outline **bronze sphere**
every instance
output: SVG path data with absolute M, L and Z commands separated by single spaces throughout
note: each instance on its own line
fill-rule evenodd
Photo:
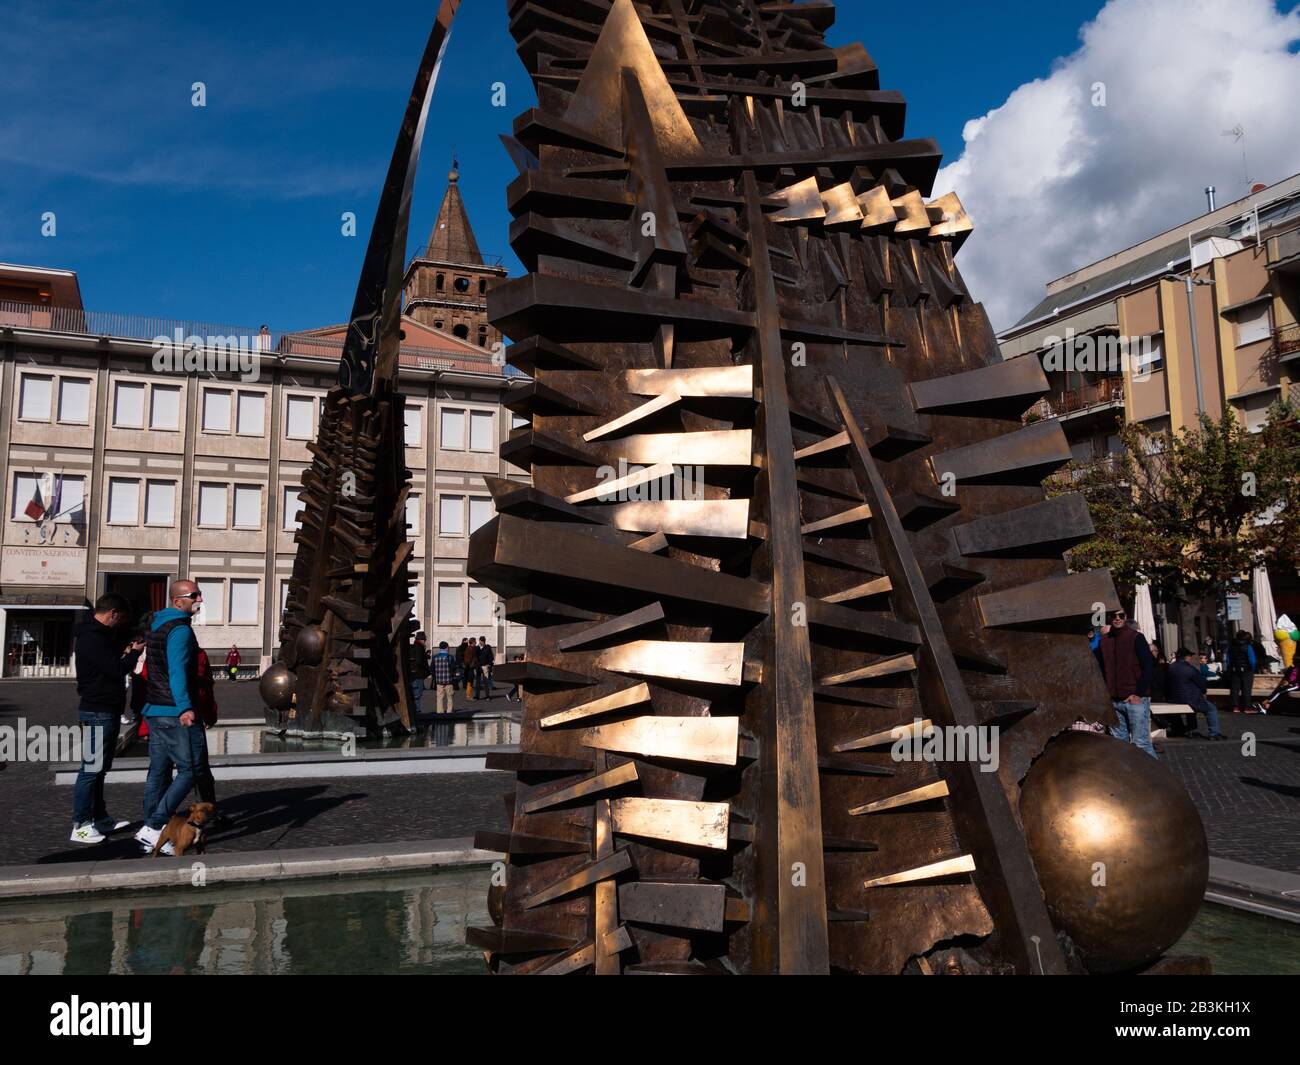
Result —
M 1203 825 L 1187 793 L 1169 770 L 1134 746 L 1105 735 L 1073 731 L 1055 738 L 1029 771 L 1021 791 L 1020 808 L 1030 851 L 1053 923 L 1072 938 L 1090 972 L 1109 973 L 1135 969 L 1152 962 L 1179 939 L 1200 907 L 1208 879 L 1208 845 Z
M 310 665 L 319 665 L 324 657 L 327 644 L 327 636 L 323 628 L 318 625 L 307 625 L 300 630 L 295 642 L 298 661 L 303 664 Z
M 293 673 L 282 663 L 276 663 L 262 674 L 259 684 L 259 691 L 266 706 L 273 710 L 284 710 L 290 706 L 296 679 Z

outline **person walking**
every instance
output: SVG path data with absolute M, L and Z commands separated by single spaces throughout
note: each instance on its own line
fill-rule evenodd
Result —
M 432 657 L 431 670 L 436 692 L 436 714 L 454 713 L 454 695 L 456 688 L 456 676 L 455 663 L 446 641 L 440 641 L 439 650 Z
M 1272 692 L 1266 699 L 1255 703 L 1255 707 L 1263 714 L 1267 714 L 1275 702 L 1283 696 L 1300 690 L 1300 665 L 1293 661 L 1291 665 L 1283 670 L 1281 679 Z
M 145 823 L 134 837 L 145 853 L 151 853 L 167 823 L 195 783 L 195 749 L 202 729 L 195 707 L 197 686 L 198 648 L 192 628 L 193 617 L 201 607 L 203 596 L 194 580 L 176 580 L 169 589 L 169 607 L 154 614 L 146 641 L 147 700 L 142 713 L 149 726 L 149 766 L 144 795 Z M 172 853 L 167 844 L 162 853 Z M 206 742 L 202 740 L 205 759 Z
M 116 751 L 125 697 L 126 678 L 132 674 L 144 644 L 137 640 L 129 643 L 123 633 L 132 611 L 128 600 L 118 593 L 107 593 L 96 600 L 92 613 L 76 628 L 75 659 L 83 758 L 73 789 L 73 827 L 70 841 L 85 844 L 97 843 L 131 824 L 108 815 L 105 804 L 104 784 Z
M 241 663 L 241 656 L 237 646 L 233 644 L 226 656 L 226 668 L 228 673 L 229 679 L 232 683 L 238 680 L 238 669 Z
M 1253 682 L 1257 664 L 1257 660 L 1253 645 L 1252 633 L 1247 630 L 1239 630 L 1229 645 L 1227 654 L 1226 671 L 1229 681 L 1231 704 L 1234 713 L 1256 713 L 1260 712 L 1253 706 Z
M 430 674 L 429 656 L 426 645 L 426 635 L 422 630 L 415 634 L 409 649 L 409 668 L 411 680 L 413 713 L 418 713 L 426 681 Z
M 1110 729 L 1111 735 L 1125 742 L 1130 742 L 1153 757 L 1158 757 L 1150 738 L 1150 686 L 1155 664 L 1148 642 L 1141 632 L 1128 625 L 1125 610 L 1112 612 L 1110 625 L 1103 628 L 1100 646 L 1105 681 L 1118 719 L 1117 724 Z
M 467 637 L 462 644 L 462 664 L 464 672 L 465 692 L 467 698 L 473 698 L 478 676 L 477 648 L 475 643 Z
M 1176 652 L 1176 660 L 1168 667 L 1167 684 L 1169 702 L 1190 706 L 1196 713 L 1204 714 L 1206 720 L 1209 740 L 1223 740 L 1227 738 L 1220 731 L 1217 710 L 1207 696 L 1208 682 L 1196 660 L 1197 652 L 1182 646 Z M 1194 727 L 1187 735 L 1199 739 L 1199 733 Z
M 494 651 L 491 645 L 487 643 L 485 636 L 480 636 L 477 652 L 478 675 L 475 696 L 476 700 L 485 697 L 480 694 L 486 687 L 487 698 L 492 698 L 494 691 L 493 681 Z

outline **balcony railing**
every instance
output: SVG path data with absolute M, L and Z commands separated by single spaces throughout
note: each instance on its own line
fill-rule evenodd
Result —
M 1061 416 L 1102 404 L 1120 403 L 1124 401 L 1123 379 L 1118 377 L 1103 378 L 1096 382 L 1069 389 L 1051 393 L 1039 399 L 1026 413 L 1025 421 L 1034 421 Z
M 1119 480 L 1123 472 L 1123 456 L 1117 453 L 1109 453 L 1088 459 L 1072 461 L 1065 467 L 1049 476 L 1045 483 L 1070 486 L 1086 479 L 1098 476 L 1114 478 L 1116 484 L 1123 483 Z
M 171 340 L 179 334 L 184 338 L 194 336 L 219 346 L 232 337 L 246 349 L 285 356 L 293 355 L 339 360 L 344 345 L 341 339 L 301 333 L 259 332 L 259 329 L 195 321 L 89 311 L 85 309 L 0 301 L 0 328 L 9 327 L 150 342 L 161 336 Z M 519 370 L 494 363 L 490 353 L 402 345 L 398 364 L 415 369 L 457 369 L 491 374 L 520 375 Z
M 1300 325 L 1293 325 L 1274 330 L 1269 354 L 1276 358 L 1280 358 L 1300 352 Z
M 173 340 L 179 330 L 182 336 L 247 338 L 247 347 L 254 349 L 273 350 L 280 335 L 272 331 L 267 339 L 259 335 L 259 328 L 177 319 L 93 311 L 77 308 L 0 301 L 0 327 L 6 326 L 151 342 L 161 335 Z

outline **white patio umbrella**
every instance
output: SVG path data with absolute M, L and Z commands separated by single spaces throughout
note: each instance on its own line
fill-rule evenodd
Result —
M 1281 655 L 1274 633 L 1277 626 L 1276 610 L 1271 590 L 1271 583 L 1266 569 L 1260 565 L 1254 569 L 1252 577 L 1252 600 L 1257 631 L 1256 637 L 1264 647 L 1266 652 L 1280 661 Z
M 1149 584 L 1141 583 L 1136 586 L 1133 619 L 1134 625 L 1147 637 L 1148 641 L 1156 641 L 1156 625 Z

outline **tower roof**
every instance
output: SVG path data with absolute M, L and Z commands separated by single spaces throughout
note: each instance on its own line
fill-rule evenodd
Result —
M 448 176 L 448 186 L 426 248 L 425 256 L 431 259 L 463 264 L 484 265 L 458 186 L 459 172 L 454 165 Z

